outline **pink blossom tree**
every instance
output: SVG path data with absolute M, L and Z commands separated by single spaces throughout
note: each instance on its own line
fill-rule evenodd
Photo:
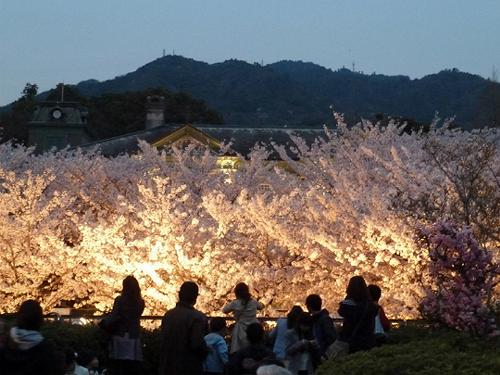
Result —
M 437 322 L 458 330 L 468 331 L 474 334 L 487 334 L 493 314 L 489 306 L 494 286 L 500 274 L 500 266 L 492 261 L 492 254 L 479 246 L 469 227 L 460 228 L 451 222 L 443 221 L 420 230 L 418 240 L 419 245 L 428 252 L 429 262 L 430 283 L 426 287 L 426 295 L 420 306 L 423 316 L 431 321 Z

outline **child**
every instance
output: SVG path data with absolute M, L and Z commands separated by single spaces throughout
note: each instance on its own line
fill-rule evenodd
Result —
M 99 360 L 97 356 L 94 352 L 86 350 L 78 351 L 76 360 L 77 364 L 87 369 L 88 369 L 89 375 L 98 375 L 100 374 L 99 369 Z
M 65 351 L 65 375 L 89 375 L 89 370 L 79 365 L 76 361 L 77 355 L 73 349 L 71 348 L 66 348 Z
M 253 299 L 250 293 L 248 285 L 244 283 L 238 283 L 234 289 L 236 299 L 226 304 L 222 310 L 224 314 L 233 313 L 235 320 L 235 324 L 232 332 L 230 352 L 233 353 L 248 346 L 248 340 L 246 334 L 246 330 L 248 325 L 259 322 L 256 317 L 257 310 L 261 310 L 265 307 L 263 304 Z
M 295 304 L 285 318 L 278 318 L 277 324 L 269 334 L 269 339 L 274 340 L 273 351 L 276 355 L 276 358 L 281 361 L 286 361 L 286 353 L 285 349 L 286 343 L 286 333 L 288 329 L 293 329 L 295 326 L 295 321 L 300 315 L 303 311 L 301 307 Z
M 204 364 L 204 374 L 209 375 L 222 374 L 224 371 L 224 367 L 228 362 L 228 347 L 224 339 L 226 332 L 226 322 L 224 318 L 219 317 L 211 318 L 210 325 L 210 333 L 204 337 L 205 342 L 209 349 L 209 353 L 205 359 Z
M 381 346 L 383 344 L 387 341 L 387 331 L 390 331 L 391 326 L 390 322 L 386 316 L 382 306 L 379 305 L 379 300 L 381 296 L 381 290 L 379 286 L 371 284 L 368 287 L 369 292 L 373 302 L 378 306 L 378 312 L 375 319 L 375 328 L 374 332 L 377 346 Z
M 275 362 L 275 354 L 271 349 L 265 346 L 264 339 L 264 328 L 259 322 L 248 324 L 246 331 L 246 335 L 248 339 L 248 346 L 239 350 L 231 355 L 227 368 L 229 374 L 255 374 L 258 368 L 263 365 Z

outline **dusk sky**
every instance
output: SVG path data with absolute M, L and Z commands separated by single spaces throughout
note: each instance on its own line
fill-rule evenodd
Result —
M 41 91 L 54 87 L 59 81 L 71 84 L 90 78 L 104 80 L 132 71 L 162 55 L 162 50 L 211 63 L 233 58 L 254 62 L 272 63 L 284 59 L 309 61 L 334 69 L 354 66 L 365 73 L 402 74 L 415 78 L 453 67 L 485 77 L 491 76 L 494 67 L 500 70 L 500 1 L 496 0 L 362 0 L 355 1 L 315 0 L 256 0 L 252 1 L 214 0 L 153 1 L 95 0 L 78 1 L 58 0 L 31 1 L 25 0 L 0 0 L 0 105 L 4 105 L 18 98 L 26 82 L 38 83 Z

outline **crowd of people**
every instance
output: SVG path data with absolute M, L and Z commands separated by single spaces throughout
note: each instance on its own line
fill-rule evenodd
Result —
M 199 293 L 198 285 L 191 281 L 184 282 L 180 288 L 176 306 L 165 314 L 161 323 L 161 343 L 158 374 L 192 375 L 241 374 L 274 375 L 294 374 L 299 375 L 312 374 L 322 361 L 369 349 L 382 344 L 386 341 L 390 323 L 378 302 L 381 296 L 381 289 L 375 285 L 367 285 L 362 276 L 353 276 L 347 286 L 345 299 L 339 303 L 338 314 L 343 318 L 342 325 L 337 329 L 329 313 L 323 306 L 322 298 L 316 294 L 309 295 L 305 300 L 306 311 L 297 305 L 292 307 L 286 317 L 278 319 L 275 326 L 268 334 L 257 318 L 257 311 L 263 309 L 264 305 L 252 297 L 249 287 L 244 283 L 238 283 L 234 289 L 235 299 L 227 303 L 222 309 L 223 313 L 233 315 L 235 323 L 230 331 L 227 326 L 227 320 L 222 317 L 209 318 L 194 307 Z M 66 374 L 70 375 L 141 374 L 143 357 L 140 333 L 140 321 L 145 305 L 138 282 L 132 275 L 124 278 L 122 293 L 115 299 L 112 312 L 100 321 L 99 326 L 109 334 L 108 354 L 109 362 L 105 372 L 99 372 L 99 362 L 96 355 L 84 352 L 76 354 L 70 347 L 62 354 L 39 332 L 43 322 L 43 314 L 39 303 L 33 300 L 25 301 L 18 309 L 16 323 L 0 342 L 0 374 Z

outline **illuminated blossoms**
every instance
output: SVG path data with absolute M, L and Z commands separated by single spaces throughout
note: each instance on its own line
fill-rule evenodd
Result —
M 219 310 L 238 281 L 247 281 L 271 314 L 274 309 L 286 309 L 312 292 L 321 294 L 332 312 L 343 297 L 348 279 L 355 274 L 362 274 L 369 282 L 381 284 L 386 311 L 395 317 L 416 317 L 419 301 L 425 296 L 424 285 L 429 282 L 428 253 L 414 243 L 415 228 L 446 218 L 469 225 L 480 242 L 498 260 L 500 217 L 500 161 L 498 133 L 493 129 L 473 133 L 434 129 L 426 134 L 405 134 L 394 123 L 384 128 L 368 123 L 349 128 L 340 120 L 338 133 L 327 132 L 325 138 L 309 147 L 300 139 L 294 139 L 297 156 L 292 158 L 281 146 L 276 148 L 287 165 L 286 169 L 266 161 L 270 151 L 257 146 L 239 168 L 228 175 L 217 170 L 217 157 L 208 151 L 201 155 L 190 147 L 173 151 L 169 159 L 144 143 L 140 155 L 108 159 L 93 153 L 64 152 L 34 156 L 26 149 L 0 144 L 0 310 L 13 311 L 25 298 L 38 298 L 48 309 L 65 300 L 79 306 L 91 304 L 102 310 L 109 308 L 124 276 L 133 273 L 140 282 L 146 301 L 146 314 L 160 314 L 175 303 L 177 290 L 182 281 L 189 279 L 200 283 L 199 307 L 208 312 Z

